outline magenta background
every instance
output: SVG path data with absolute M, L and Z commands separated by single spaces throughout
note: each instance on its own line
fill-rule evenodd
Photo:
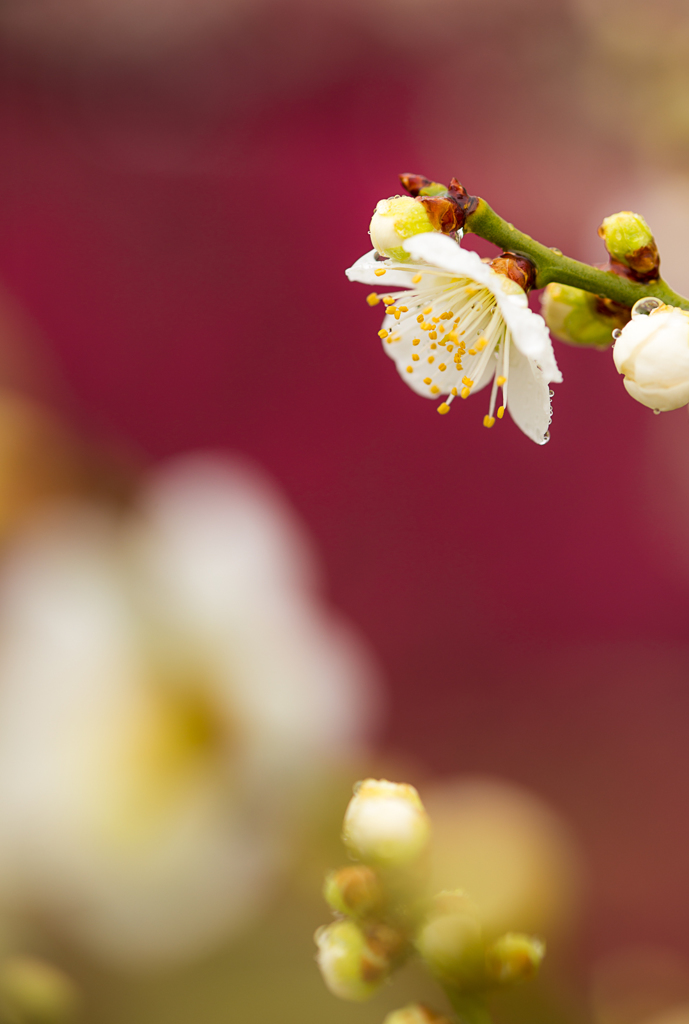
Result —
M 369 63 L 343 61 L 336 74 L 290 90 L 278 85 L 238 97 L 236 79 L 203 80 L 197 95 L 141 81 L 102 81 L 16 65 L 6 72 L 0 102 L 0 273 L 9 292 L 38 326 L 65 385 L 72 416 L 97 436 L 123 443 L 150 460 L 197 448 L 227 448 L 253 456 L 277 479 L 306 521 L 322 553 L 333 601 L 360 627 L 380 659 L 389 682 L 390 712 L 382 742 L 438 771 L 490 770 L 527 783 L 566 812 L 581 837 L 591 866 L 591 948 L 634 940 L 669 942 L 689 953 L 687 864 L 689 783 L 687 585 L 658 536 L 666 527 L 655 516 L 648 473 L 649 412 L 627 398 L 609 355 L 556 348 L 566 383 L 556 388 L 552 442 L 539 449 L 506 420 L 489 433 L 482 428 L 483 398 L 472 400 L 443 419 L 402 384 L 376 338 L 379 314 L 364 303 L 365 288 L 347 284 L 343 271 L 367 246 L 367 219 L 376 200 L 396 191 L 396 172 L 409 169 L 445 179 L 454 174 L 543 241 L 580 256 L 583 186 L 618 178 L 618 155 L 599 140 L 543 134 L 527 119 L 525 131 L 489 117 L 497 93 L 486 95 L 470 132 L 441 131 L 442 119 L 419 120 L 419 99 L 407 78 L 379 74 Z

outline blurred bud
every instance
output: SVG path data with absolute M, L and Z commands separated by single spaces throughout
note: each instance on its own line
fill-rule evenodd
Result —
M 415 235 L 432 231 L 434 227 L 423 202 L 408 196 L 398 196 L 378 202 L 370 224 L 370 237 L 375 248 L 381 255 L 391 257 L 399 261 L 407 261 L 411 258 L 402 245 L 405 240 Z
M 338 913 L 354 917 L 367 917 L 382 907 L 384 900 L 384 894 L 376 873 L 367 865 L 352 865 L 332 872 L 327 876 L 324 888 L 324 897 L 331 908 Z
M 545 288 L 541 299 L 543 316 L 552 334 L 561 341 L 580 346 L 603 348 L 607 347 L 613 343 L 612 331 L 625 326 L 630 318 L 630 312 L 628 308 L 600 297 L 584 290 L 558 283 L 551 283 Z
M 317 962 L 326 985 L 332 993 L 342 999 L 353 1001 L 364 1001 L 372 997 L 390 975 L 404 949 L 405 941 L 401 934 L 388 926 L 382 925 L 365 928 L 351 920 L 342 920 L 320 928 L 314 936 L 318 947 Z
M 534 977 L 545 954 L 545 945 L 541 940 L 524 934 L 508 933 L 496 941 L 487 949 L 485 962 L 487 975 L 494 981 L 504 984 L 526 980 Z
M 386 1016 L 383 1024 L 450 1024 L 449 1018 L 436 1013 L 427 1007 L 421 1004 L 411 1004 L 403 1008 L 395 1011 Z
M 432 909 L 417 935 L 415 944 L 418 951 L 432 972 L 444 982 L 458 988 L 472 988 L 481 980 L 483 973 L 484 949 L 481 930 L 475 906 L 463 891 L 440 893 L 434 900 Z
M 620 334 L 614 345 L 613 356 L 618 372 L 624 375 L 624 384 L 628 393 L 642 404 L 659 412 L 676 409 L 689 403 L 689 313 L 676 307 L 667 306 L 655 298 L 639 300 L 633 308 L 631 321 Z
M 343 841 L 351 853 L 361 860 L 385 867 L 405 867 L 417 861 L 427 846 L 430 836 L 430 823 L 417 791 L 412 785 L 369 779 L 358 784 L 346 811 L 343 826 Z
M 652 232 L 643 217 L 630 211 L 623 211 L 606 218 L 597 231 L 603 240 L 609 253 L 612 258 L 632 270 L 637 278 L 643 280 L 655 279 L 659 276 L 660 257 Z
M 2 1008 L 2 1019 L 15 1024 L 67 1024 L 75 1019 L 79 1001 L 76 988 L 73 983 L 65 974 L 46 962 L 27 956 L 14 956 L 5 960 L 0 967 L 0 1004 Z

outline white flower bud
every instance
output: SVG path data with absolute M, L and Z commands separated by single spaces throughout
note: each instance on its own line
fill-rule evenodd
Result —
M 358 785 L 345 813 L 343 828 L 343 841 L 351 853 L 360 860 L 384 867 L 404 867 L 415 863 L 424 851 L 430 838 L 430 823 L 417 791 L 412 785 L 369 779 Z
M 314 936 L 318 948 L 317 962 L 326 985 L 335 996 L 348 1001 L 365 1001 L 373 996 L 389 976 L 404 945 L 404 939 L 398 932 L 384 925 L 374 926 L 366 929 L 350 919 L 337 921 L 319 929 Z
M 636 304 L 632 312 L 632 320 L 625 326 L 614 344 L 613 355 L 618 372 L 624 375 L 624 387 L 633 398 L 650 408 L 660 411 L 673 410 L 689 403 L 689 313 L 676 307 L 667 306 L 654 300 L 643 299 Z M 649 314 L 645 312 L 654 302 L 658 303 Z
M 423 202 L 409 196 L 398 196 L 379 201 L 370 224 L 370 235 L 373 246 L 381 255 L 405 262 L 411 257 L 402 246 L 406 239 L 418 234 L 432 231 L 434 228 Z

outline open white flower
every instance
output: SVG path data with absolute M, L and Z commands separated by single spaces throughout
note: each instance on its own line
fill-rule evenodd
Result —
M 331 759 L 351 750 L 367 722 L 368 662 L 354 637 L 318 600 L 309 545 L 279 496 L 255 471 L 240 464 L 199 458 L 183 460 L 157 473 L 145 491 L 137 512 L 125 515 L 83 504 L 65 508 L 32 530 L 8 557 L 0 581 L 0 901 L 12 910 L 39 909 L 98 954 L 136 964 L 195 954 L 244 924 L 264 902 L 293 845 L 306 798 Z
M 346 273 L 351 281 L 410 290 L 388 294 L 370 294 L 367 299 L 372 306 L 381 301 L 388 307 L 379 335 L 389 356 L 394 360 L 401 376 L 417 393 L 430 398 L 446 396 L 437 411 L 447 413 L 455 396 L 466 398 L 493 382 L 484 426 L 491 427 L 508 410 L 513 420 L 528 437 L 540 444 L 547 442 L 551 411 L 549 383 L 562 381 L 544 319 L 530 310 L 525 291 L 506 276 L 496 272 L 474 252 L 463 249 L 450 237 L 433 231 L 407 239 L 403 244 L 412 259 L 405 263 L 377 258 L 375 250 L 360 259 Z M 498 390 L 503 396 L 496 411 Z

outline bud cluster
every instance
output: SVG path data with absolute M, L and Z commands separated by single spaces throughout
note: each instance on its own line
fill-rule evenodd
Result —
M 430 900 L 425 891 L 425 869 L 430 840 L 430 822 L 415 787 L 370 778 L 358 784 L 345 813 L 342 840 L 356 863 L 329 873 L 324 886 L 324 897 L 338 918 L 316 932 L 317 960 L 325 982 L 335 996 L 350 1000 L 366 1000 L 376 993 L 413 951 L 450 994 L 478 998 L 491 989 L 534 977 L 546 950 L 540 939 L 512 932 L 495 939 L 484 936 L 478 908 L 464 891 L 441 892 Z M 451 1024 L 450 1020 L 418 1003 L 389 1014 L 384 1024 Z

